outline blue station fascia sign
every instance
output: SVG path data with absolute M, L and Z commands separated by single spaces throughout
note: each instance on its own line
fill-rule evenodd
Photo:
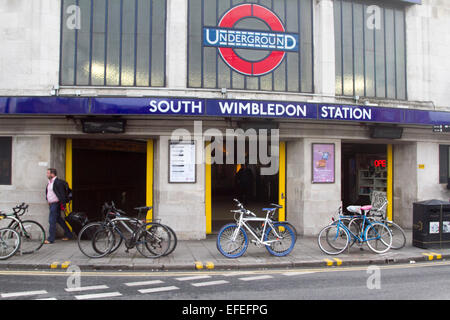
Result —
M 221 99 L 174 98 L 158 97 L 140 98 L 94 97 L 0 97 L 0 115 L 14 114 L 29 115 L 145 115 L 168 116 L 220 117 L 291 119 L 304 120 L 345 121 L 363 122 L 432 125 L 450 124 L 450 112 L 354 105 L 328 104 L 285 101 L 272 101 Z

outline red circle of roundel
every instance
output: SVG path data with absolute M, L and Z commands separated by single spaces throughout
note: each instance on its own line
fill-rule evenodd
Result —
M 266 74 L 274 70 L 281 63 L 284 58 L 286 53 L 282 51 L 272 51 L 269 56 L 261 61 L 255 62 L 250 62 L 240 58 L 232 48 L 218 48 L 219 52 L 226 63 L 233 69 L 243 74 L 251 76 L 258 76 Z M 262 6 L 255 4 L 243 4 L 232 8 L 227 12 L 225 14 L 220 21 L 218 26 L 222 28 L 232 28 L 240 19 L 248 17 L 256 17 L 261 19 L 268 24 L 272 31 L 285 32 L 284 27 L 278 17 L 273 12 Z

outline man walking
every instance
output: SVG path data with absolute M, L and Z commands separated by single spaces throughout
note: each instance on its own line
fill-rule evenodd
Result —
M 68 201 L 65 190 L 64 182 L 57 178 L 57 172 L 55 168 L 51 168 L 47 170 L 47 177 L 49 181 L 46 190 L 46 198 L 49 205 L 49 235 L 47 239 L 44 243 L 49 244 L 55 242 L 56 228 L 56 222 L 63 228 L 65 235 L 63 239 L 61 239 L 65 241 L 70 239 L 73 237 L 71 232 L 65 223 L 64 219 L 61 216 L 61 209 Z

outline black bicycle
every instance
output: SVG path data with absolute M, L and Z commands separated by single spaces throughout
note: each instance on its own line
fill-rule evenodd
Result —
M 135 208 L 138 212 L 138 218 L 129 217 L 121 210 L 116 208 L 113 201 L 111 204 L 105 203 L 102 209 L 105 218 L 103 222 L 96 222 L 86 225 L 80 232 L 78 236 L 78 244 L 81 251 L 87 256 L 93 258 L 100 258 L 114 252 L 125 242 L 126 252 L 135 247 L 144 256 L 148 258 L 156 258 L 171 253 L 175 249 L 176 243 L 176 236 L 172 229 L 157 222 L 150 222 L 139 218 L 144 213 L 146 214 L 152 207 L 143 207 Z

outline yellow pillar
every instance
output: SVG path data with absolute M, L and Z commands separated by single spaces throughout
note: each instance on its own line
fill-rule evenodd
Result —
M 205 205 L 206 227 L 206 234 L 212 234 L 212 190 L 211 167 L 211 145 L 208 141 L 205 150 Z
M 393 145 L 388 143 L 387 148 L 387 198 L 388 204 L 386 214 L 387 212 L 387 219 L 392 221 L 393 217 L 393 164 L 394 166 L 393 159 Z
M 73 178 L 73 174 L 72 159 L 73 158 L 72 154 L 72 139 L 66 139 L 66 152 L 65 171 L 65 176 L 66 180 L 68 183 L 70 188 L 72 189 Z
M 153 187 L 154 173 L 153 169 L 154 163 L 154 141 L 150 139 L 148 140 L 147 141 L 147 150 L 146 173 L 146 206 L 153 206 Z M 146 217 L 147 221 L 151 221 L 153 216 L 153 209 L 152 209 L 147 212 L 147 216 Z
M 283 208 L 279 209 L 279 221 L 285 221 L 286 219 L 286 143 L 284 142 L 280 142 L 279 145 L 279 205 L 283 206 Z
M 72 139 L 66 139 L 66 149 L 65 170 L 65 179 L 69 185 L 70 188 L 73 189 L 73 148 Z M 65 215 L 67 216 L 72 210 L 72 204 L 73 206 L 72 200 L 67 207 L 65 211 Z M 66 224 L 70 230 L 72 232 L 72 228 L 69 223 L 66 222 Z

